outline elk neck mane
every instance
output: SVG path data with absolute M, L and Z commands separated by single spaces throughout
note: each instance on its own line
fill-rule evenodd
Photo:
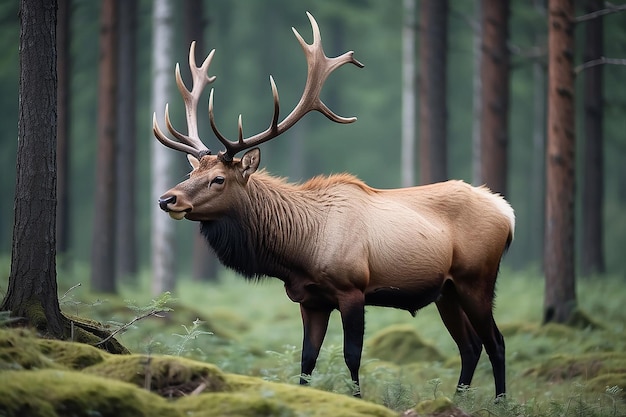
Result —
M 329 176 L 317 176 L 301 184 L 289 183 L 286 179 L 269 175 L 263 170 L 250 176 L 245 188 L 247 197 L 238 202 L 231 210 L 218 220 L 201 222 L 201 231 L 222 263 L 249 278 L 259 278 L 270 275 L 286 281 L 292 271 L 298 271 L 301 267 L 299 261 L 304 256 L 310 256 L 315 249 L 318 234 L 323 227 L 330 207 L 350 203 L 346 193 L 346 187 L 364 195 L 377 192 L 354 176 L 349 174 L 337 174 Z

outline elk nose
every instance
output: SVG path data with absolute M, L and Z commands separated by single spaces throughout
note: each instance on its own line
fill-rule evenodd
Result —
M 177 196 L 173 195 L 172 196 L 168 196 L 164 198 L 159 198 L 159 206 L 162 210 L 167 212 L 170 211 L 167 205 L 171 203 L 174 204 L 176 203 L 176 197 Z

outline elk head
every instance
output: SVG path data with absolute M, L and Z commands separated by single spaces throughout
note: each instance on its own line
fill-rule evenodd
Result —
M 320 92 L 325 81 L 332 71 L 346 63 L 351 63 L 359 67 L 364 66 L 353 57 L 353 50 L 334 58 L 328 58 L 323 51 L 319 28 L 313 16 L 307 12 L 313 31 L 313 44 L 307 44 L 296 30 L 292 29 L 305 54 L 308 66 L 307 78 L 302 96 L 292 112 L 279 123 L 279 98 L 274 79 L 270 76 L 274 105 L 272 121 L 266 130 L 248 138 L 243 137 L 241 114 L 238 121 L 238 141 L 232 141 L 224 137 L 218 130 L 215 123 L 213 109 L 213 89 L 211 89 L 209 100 L 209 118 L 212 131 L 226 149 L 213 156 L 211 150 L 205 146 L 199 137 L 197 125 L 197 108 L 198 100 L 205 86 L 214 81 L 215 77 L 209 77 L 207 72 L 214 53 L 213 49 L 199 68 L 195 62 L 195 42 L 190 45 L 189 62 L 193 82 L 191 91 L 187 89 L 181 78 L 178 64 L 176 68 L 176 77 L 177 85 L 185 103 L 188 135 L 181 134 L 171 124 L 167 104 L 165 111 L 165 120 L 168 131 L 178 140 L 169 139 L 161 130 L 156 120 L 156 113 L 153 117 L 153 131 L 156 138 L 163 144 L 172 149 L 187 153 L 189 161 L 193 169 L 188 179 L 169 190 L 159 198 L 159 206 L 173 218 L 179 220 L 183 218 L 198 221 L 208 221 L 218 218 L 238 201 L 250 176 L 257 170 L 260 160 L 260 151 L 256 146 L 278 136 L 290 128 L 309 111 L 317 110 L 334 122 L 343 123 L 355 122 L 356 118 L 343 118 L 331 111 L 320 99 Z M 236 153 L 249 149 L 242 158 L 235 158 Z

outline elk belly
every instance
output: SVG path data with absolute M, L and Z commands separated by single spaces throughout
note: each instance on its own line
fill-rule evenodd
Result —
M 182 211 L 179 212 L 175 211 L 169 211 L 168 213 L 171 218 L 176 220 L 180 220 L 184 218 L 186 214 L 186 212 Z

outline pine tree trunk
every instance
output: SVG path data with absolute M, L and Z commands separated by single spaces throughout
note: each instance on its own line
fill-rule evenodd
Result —
M 447 131 L 446 127 L 447 117 L 446 99 L 447 49 L 447 24 L 448 4 L 447 0 L 422 0 L 420 12 L 420 48 L 419 93 L 420 157 L 420 184 L 426 184 L 447 180 Z
M 175 285 L 175 273 L 174 262 L 176 251 L 174 228 L 174 222 L 160 209 L 156 203 L 161 195 L 176 182 L 172 179 L 173 163 L 173 152 L 165 147 L 152 137 L 152 201 L 156 202 L 152 206 L 152 228 L 151 232 L 152 250 L 152 293 L 156 295 L 172 290 Z M 152 66 L 153 70 L 152 103 L 151 107 L 156 113 L 158 119 L 163 120 L 163 112 L 172 92 L 173 78 L 173 66 L 171 60 L 173 48 L 173 8 L 170 0 L 155 0 L 153 4 L 153 47 Z
M 64 321 L 60 311 L 57 293 L 56 272 L 56 137 L 57 131 L 56 24 L 57 0 L 22 0 L 20 8 L 21 29 L 20 36 L 19 122 L 16 187 L 15 194 L 15 217 L 9 281 L 7 292 L 0 308 L 4 311 L 10 311 L 13 317 L 25 318 L 30 324 L 42 332 L 58 338 L 65 337 Z
M 602 220 L 604 196 L 603 129 L 603 66 L 596 66 L 584 70 L 584 116 L 585 150 L 583 157 L 584 168 L 582 206 L 582 274 L 586 276 L 605 272 L 604 251 L 604 229 Z M 584 62 L 588 62 L 603 57 L 603 17 L 599 17 L 586 22 Z M 599 0 L 588 0 L 586 6 L 586 14 L 599 10 L 604 7 L 603 2 Z
M 136 122 L 136 26 L 137 0 L 122 0 L 119 5 L 118 17 L 119 25 L 119 36 L 118 43 L 119 47 L 118 74 L 119 78 L 117 100 L 117 155 L 116 242 L 115 254 L 117 275 L 121 278 L 135 282 L 138 268 L 137 264 L 136 211 Z
M 544 307 L 544 321 L 562 323 L 567 321 L 576 305 L 575 284 L 574 249 L 575 155 L 574 84 L 573 57 L 574 45 L 573 23 L 574 9 L 573 0 L 550 0 L 548 9 L 549 17 L 548 42 L 549 52 L 547 146 L 546 161 L 546 233 L 544 258 L 546 279 Z
M 115 213 L 116 165 L 115 161 L 116 135 L 116 113 L 115 109 L 117 86 L 117 18 L 116 14 L 117 0 L 105 0 L 102 2 L 100 36 L 100 59 L 98 79 L 98 118 L 97 122 L 98 136 L 95 195 L 94 202 L 94 221 L 91 264 L 91 282 L 92 290 L 101 292 L 116 293 L 115 264 Z
M 508 129 L 510 66 L 510 56 L 508 48 L 508 42 L 509 0 L 482 0 L 482 40 L 481 85 L 482 90 L 481 123 L 481 180 L 494 191 L 506 195 L 507 191 L 508 163 Z

